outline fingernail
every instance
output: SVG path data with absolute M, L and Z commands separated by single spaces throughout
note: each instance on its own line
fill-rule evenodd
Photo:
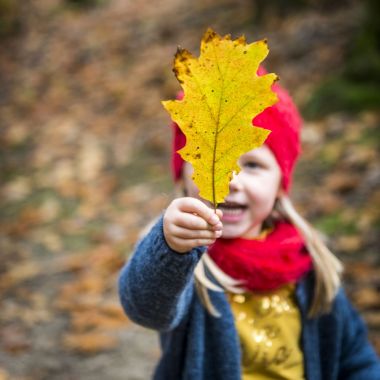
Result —
M 216 231 L 215 234 L 216 238 L 218 238 L 222 235 L 222 231 Z

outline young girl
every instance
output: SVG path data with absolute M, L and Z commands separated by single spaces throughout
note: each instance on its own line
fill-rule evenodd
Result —
M 162 357 L 153 376 L 157 380 L 234 380 L 245 379 L 371 380 L 380 379 L 380 366 L 378 358 L 368 341 L 364 324 L 349 302 L 340 286 L 341 264 L 324 245 L 313 228 L 295 211 L 288 197 L 294 165 L 300 152 L 299 136 L 301 120 L 294 104 L 288 94 L 277 83 L 272 89 L 278 94 L 279 102 L 256 117 L 252 124 L 272 131 L 264 145 L 243 155 L 239 161 L 241 171 L 231 179 L 229 194 L 215 212 L 208 203 L 199 198 L 198 191 L 191 178 L 192 168 L 190 164 L 184 163 L 176 151 L 184 145 L 185 139 L 178 127 L 174 125 L 173 171 L 176 181 L 182 184 L 186 196 L 173 200 L 157 223 L 137 245 L 134 253 L 121 272 L 119 284 L 120 299 L 126 314 L 138 324 L 159 331 L 162 350 Z

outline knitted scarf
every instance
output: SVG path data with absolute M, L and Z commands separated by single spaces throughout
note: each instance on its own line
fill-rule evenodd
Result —
M 223 271 L 234 279 L 244 281 L 243 287 L 251 291 L 266 291 L 275 289 L 287 283 L 295 282 L 307 272 L 311 269 L 312 265 L 311 259 L 306 249 L 302 238 L 294 226 L 285 222 L 281 222 L 276 224 L 275 228 L 265 238 L 250 240 L 241 238 L 229 239 L 218 238 L 215 243 L 209 247 L 208 252 L 209 255 L 219 267 Z

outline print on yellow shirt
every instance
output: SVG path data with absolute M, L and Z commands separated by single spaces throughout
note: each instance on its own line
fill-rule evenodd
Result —
M 237 330 L 240 340 L 242 352 L 242 366 L 243 380 L 260 379 L 286 379 L 297 380 L 304 379 L 303 355 L 300 347 L 301 327 L 301 318 L 295 299 L 295 285 L 289 284 L 275 291 L 262 293 L 228 294 Z

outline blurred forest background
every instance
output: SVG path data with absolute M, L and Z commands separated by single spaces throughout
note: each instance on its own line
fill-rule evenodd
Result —
M 0 144 L 1 186 L 0 247 L 0 380 L 148 380 L 159 355 L 156 333 L 132 324 L 122 313 L 116 293 L 117 276 L 142 227 L 165 208 L 173 196 L 169 167 L 170 139 L 169 118 L 159 101 L 174 97 L 179 88 L 170 67 L 178 44 L 198 55 L 201 36 L 209 25 L 220 34 L 246 35 L 248 42 L 267 37 L 271 51 L 265 63 L 268 69 L 277 73 L 302 110 L 305 120 L 302 137 L 304 154 L 298 166 L 292 196 L 300 211 L 329 237 L 329 245 L 346 264 L 344 280 L 350 297 L 368 323 L 370 339 L 380 354 L 380 261 L 379 257 L 380 193 L 379 145 L 380 103 L 379 2 L 375 0 L 294 0 L 290 1 L 240 0 L 25 0 L 0 0 Z

